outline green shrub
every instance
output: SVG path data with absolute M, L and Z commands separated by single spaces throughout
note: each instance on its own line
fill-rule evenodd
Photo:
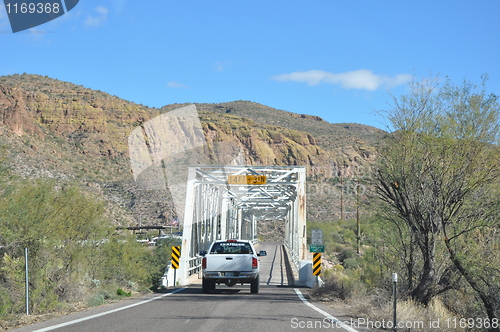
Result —
M 338 258 L 341 263 L 343 263 L 348 259 L 356 259 L 358 256 L 356 252 L 352 249 L 346 249 L 339 253 Z
M 354 269 L 359 267 L 360 266 L 356 258 L 348 258 L 344 260 L 344 262 L 343 266 L 347 269 Z
M 321 287 L 314 287 L 311 291 L 311 296 L 318 298 L 323 298 L 338 299 L 345 300 L 349 298 L 352 292 L 352 287 L 349 282 L 348 278 L 344 275 L 336 273 L 325 276 L 324 285 Z
M 332 234 L 332 239 L 334 243 L 344 244 L 345 243 L 344 239 L 341 234 L 337 233 L 333 233 L 335 234 Z
M 2 320 L 12 311 L 14 304 L 11 299 L 11 297 L 8 290 L 2 287 L 0 287 L 0 320 Z
M 116 293 L 117 293 L 118 296 L 125 296 L 130 297 L 132 293 L 133 292 L 127 292 L 120 288 L 118 288 Z
M 91 307 L 99 306 L 104 304 L 106 303 L 105 296 L 102 294 L 98 294 L 92 297 L 87 301 L 87 305 Z

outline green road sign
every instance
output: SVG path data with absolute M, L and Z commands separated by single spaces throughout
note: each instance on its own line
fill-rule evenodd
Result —
M 310 245 L 309 248 L 310 252 L 313 253 L 324 253 L 324 245 Z

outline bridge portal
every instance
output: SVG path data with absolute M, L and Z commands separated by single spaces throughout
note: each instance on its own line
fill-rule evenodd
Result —
M 306 206 L 305 183 L 306 176 L 305 167 L 299 166 L 208 166 L 189 166 L 188 173 L 182 242 L 181 263 L 178 284 L 186 284 L 190 276 L 199 272 L 200 268 L 200 258 L 197 254 L 202 250 L 207 250 L 211 242 L 218 239 L 242 239 L 256 242 L 258 238 L 257 229 L 257 223 L 272 220 L 282 220 L 285 226 L 285 246 L 294 268 L 298 271 L 300 260 L 306 259 Z

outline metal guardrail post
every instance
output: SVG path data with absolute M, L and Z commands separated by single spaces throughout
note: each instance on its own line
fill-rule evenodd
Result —
M 25 292 L 26 300 L 25 298 L 26 304 L 26 315 L 29 315 L 29 273 L 28 254 L 28 248 L 25 248 Z

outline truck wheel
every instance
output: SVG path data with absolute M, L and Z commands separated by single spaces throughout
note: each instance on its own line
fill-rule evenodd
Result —
M 251 281 L 251 285 L 250 286 L 251 293 L 257 293 L 259 292 L 260 284 L 259 280 L 259 276 L 256 276 L 258 277 Z
M 202 280 L 202 289 L 205 294 L 209 293 L 214 290 L 215 290 L 215 281 L 205 279 L 204 277 Z

